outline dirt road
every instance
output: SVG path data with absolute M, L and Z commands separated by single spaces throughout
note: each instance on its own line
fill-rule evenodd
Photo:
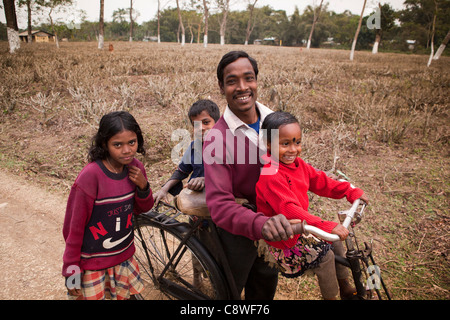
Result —
M 21 177 L 0 170 L 0 228 L 1 232 L 0 253 L 0 299 L 66 299 L 63 279 L 61 275 L 62 257 L 64 246 L 64 241 L 62 235 L 62 225 L 64 217 L 66 198 L 63 194 L 56 194 L 46 191 L 44 187 L 32 184 Z

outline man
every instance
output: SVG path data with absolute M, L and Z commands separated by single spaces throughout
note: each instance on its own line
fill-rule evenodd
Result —
M 218 227 L 221 240 L 239 293 L 245 288 L 245 299 L 273 299 L 278 281 L 278 271 L 267 264 L 263 257 L 259 257 L 254 241 L 263 238 L 270 241 L 288 240 L 294 233 L 288 220 L 282 214 L 270 218 L 241 205 L 236 202 L 236 198 L 245 198 L 251 206 L 256 204 L 255 184 L 258 180 L 262 166 L 258 156 L 264 154 L 264 146 L 259 129 L 266 115 L 273 111 L 257 102 L 257 83 L 258 67 L 256 61 L 243 51 L 232 51 L 223 56 L 217 68 L 217 74 L 220 91 L 226 98 L 228 104 L 224 113 L 205 139 L 203 155 L 204 161 L 206 201 L 213 221 Z

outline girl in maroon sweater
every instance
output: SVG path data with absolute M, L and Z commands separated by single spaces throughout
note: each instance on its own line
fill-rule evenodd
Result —
M 338 235 L 342 241 L 348 236 L 348 230 L 338 223 L 324 220 L 307 212 L 309 201 L 307 191 L 311 191 L 320 196 L 338 199 L 346 197 L 349 202 L 353 202 L 359 198 L 368 202 L 362 190 L 352 187 L 350 183 L 337 181 L 330 178 L 323 172 L 317 170 L 299 158 L 301 150 L 301 130 L 297 119 L 291 114 L 284 112 L 274 112 L 266 117 L 261 129 L 266 129 L 265 136 L 268 147 L 267 163 L 263 168 L 279 168 L 272 174 L 261 174 L 256 186 L 256 200 L 258 211 L 262 212 L 269 217 L 279 214 L 285 215 L 288 220 L 298 219 L 323 230 Z M 301 235 L 296 235 L 287 241 L 269 242 L 269 251 L 275 258 L 285 276 L 294 277 L 302 275 L 306 270 L 311 269 L 318 277 L 320 288 L 324 299 L 334 299 L 338 291 L 338 283 L 341 290 L 341 298 L 350 294 L 354 291 L 347 281 L 347 270 L 336 270 L 334 262 L 334 256 L 329 243 L 310 237 L 305 237 Z M 278 130 L 278 146 L 271 146 L 273 129 Z M 332 245 L 339 247 L 339 254 L 343 251 L 342 243 L 338 241 Z M 270 154 L 271 149 L 278 154 Z
M 85 299 L 104 299 L 107 292 L 112 299 L 125 299 L 142 291 L 143 285 L 139 275 L 139 268 L 133 257 L 134 252 L 132 215 L 150 210 L 153 205 L 153 198 L 144 167 L 140 161 L 134 158 L 137 153 L 145 154 L 143 137 L 139 126 L 131 114 L 121 111 L 108 114 L 101 119 L 98 132 L 94 138 L 88 157 L 90 163 L 81 171 L 72 187 L 68 200 L 63 229 L 63 234 L 66 244 L 63 259 L 63 274 L 66 278 L 66 284 L 70 298 Z

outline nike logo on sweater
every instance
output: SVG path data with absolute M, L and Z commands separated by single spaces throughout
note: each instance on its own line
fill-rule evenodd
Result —
M 106 249 L 110 249 L 115 247 L 127 239 L 132 232 L 131 230 L 127 235 L 117 240 L 113 241 L 111 241 L 112 237 L 104 240 L 103 243 L 103 247 Z

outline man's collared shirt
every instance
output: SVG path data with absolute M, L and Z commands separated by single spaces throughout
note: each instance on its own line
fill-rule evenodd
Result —
M 227 106 L 224 112 L 223 117 L 229 128 L 234 136 L 236 136 L 236 131 L 238 130 L 245 134 L 249 139 L 251 141 L 262 150 L 265 152 L 267 148 L 263 142 L 263 135 L 261 129 L 259 134 L 247 124 L 245 123 L 235 115 L 227 105 Z M 256 107 L 260 117 L 260 130 L 265 117 L 269 114 L 273 112 L 273 111 L 260 103 L 256 101 Z

